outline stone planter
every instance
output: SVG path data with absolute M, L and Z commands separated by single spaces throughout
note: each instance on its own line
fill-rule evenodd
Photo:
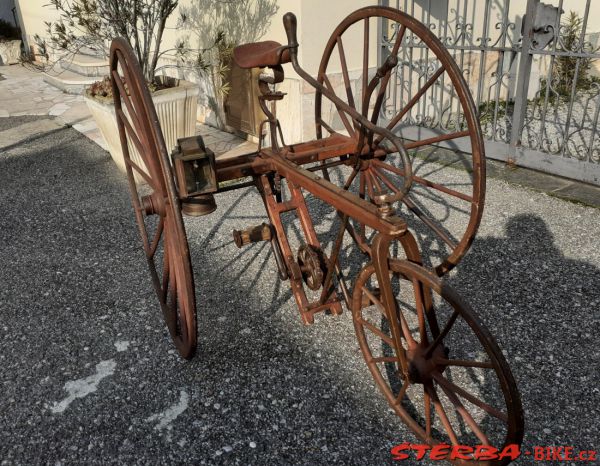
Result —
M 0 41 L 0 65 L 7 65 L 20 63 L 19 62 L 21 55 L 21 40 L 11 40 L 7 41 Z
M 158 78 L 175 86 L 152 93 L 152 97 L 166 144 L 167 151 L 169 155 L 175 147 L 178 139 L 194 135 L 197 115 L 197 104 L 199 89 L 197 85 L 187 81 L 164 77 Z M 123 154 L 121 148 L 114 106 L 111 100 L 100 101 L 86 95 L 85 99 L 88 106 L 100 131 L 106 142 L 111 156 L 121 171 L 126 172 Z M 135 163 L 145 168 L 137 150 L 131 142 L 128 143 L 130 156 Z

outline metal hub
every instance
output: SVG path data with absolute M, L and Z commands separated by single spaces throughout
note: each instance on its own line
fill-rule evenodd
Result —
M 156 215 L 165 216 L 165 208 L 164 201 L 160 198 L 156 192 L 155 192 L 150 195 L 146 195 L 141 198 L 141 204 L 144 212 L 146 216 Z
M 408 368 L 408 375 L 411 383 L 425 384 L 431 381 L 433 372 L 443 373 L 447 365 L 439 361 L 447 358 L 448 349 L 439 344 L 428 358 L 426 354 L 428 345 L 419 345 L 414 348 L 407 350 Z

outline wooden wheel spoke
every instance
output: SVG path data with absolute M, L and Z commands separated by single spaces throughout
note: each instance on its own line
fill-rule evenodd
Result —
M 142 132 L 141 125 L 138 118 L 130 98 L 126 91 L 122 80 L 120 76 L 116 70 L 113 70 L 112 73 L 114 81 L 119 91 L 121 99 L 124 102 L 127 109 L 133 125 L 136 131 L 136 134 L 141 134 Z
M 388 130 L 392 130 L 412 108 L 445 71 L 445 67 L 441 66 L 429 79 L 423 86 L 410 100 L 394 118 L 390 121 L 386 127 Z M 375 144 L 379 144 L 382 140 L 382 138 L 378 137 L 375 142 Z
M 343 190 L 347 191 L 350 187 L 354 181 L 356 177 L 359 172 L 359 170 L 358 168 L 354 168 L 351 174 L 347 180 L 343 188 Z
M 434 372 L 432 375 L 436 382 L 441 386 L 449 390 L 462 397 L 491 415 L 505 422 L 508 422 L 508 416 L 497 409 L 491 406 L 455 384 L 451 382 L 440 374 Z
M 399 193 L 400 191 L 391 181 L 388 177 L 376 168 L 376 166 L 372 166 L 373 173 L 382 180 L 387 187 L 393 192 L 395 193 Z
M 386 318 L 388 317 L 383 304 L 367 287 L 363 286 L 362 290 L 367 296 L 370 300 L 370 301 L 374 303 L 378 309 Z
M 453 445 L 458 445 L 458 439 L 442 404 L 433 385 L 429 384 L 426 389 L 428 390 L 430 395 L 436 412 L 440 418 L 441 422 L 449 437 Z
M 344 126 L 348 132 L 349 136 L 354 136 L 355 132 L 354 127 L 350 123 L 347 116 L 345 111 L 338 105 L 334 104 L 336 108 Z M 322 78 L 325 85 L 331 92 L 335 94 L 335 91 L 327 75 L 323 73 Z
M 423 301 L 423 288 L 421 283 L 415 278 L 412 279 L 414 293 L 415 297 L 415 302 L 417 313 L 418 320 L 419 324 L 419 331 L 421 343 L 426 345 L 428 342 L 426 324 L 425 317 L 425 313 Z
M 361 318 L 357 321 L 366 328 L 370 330 L 370 331 L 378 336 L 391 347 L 394 348 L 394 344 L 393 339 L 389 336 L 383 333 L 382 331 L 366 320 Z
M 365 101 L 364 97 L 367 92 L 368 85 L 369 53 L 369 19 L 367 16 L 364 20 L 363 43 L 363 65 L 362 74 L 363 78 L 362 87 L 363 105 L 365 105 Z M 361 108 L 361 114 L 366 115 L 367 108 Z M 368 100 L 366 103 L 368 107 Z
M 483 432 L 480 427 L 466 408 L 456 395 L 456 394 L 443 385 L 440 386 L 457 411 L 480 441 L 482 445 L 490 445 L 490 442 L 488 438 Z
M 168 254 L 169 249 L 167 245 L 167 239 L 165 236 L 164 243 L 163 263 L 162 282 L 162 286 L 161 290 L 163 295 L 161 299 L 162 302 L 167 303 L 168 287 L 169 287 L 171 270 L 170 269 L 170 263 L 169 252 Z
M 336 40 L 342 69 L 342 73 L 347 96 L 348 100 L 348 104 L 352 107 L 355 107 L 355 103 L 348 72 L 348 69 L 342 40 L 342 36 L 338 36 Z M 358 127 L 355 121 L 354 124 L 355 129 Z
M 398 394 L 395 399 L 395 404 L 397 405 L 401 404 L 402 401 L 406 394 L 408 388 L 410 384 L 408 379 L 406 379 L 403 384 Z
M 494 367 L 492 363 L 487 361 L 458 360 L 454 359 L 436 358 L 436 363 L 441 364 L 448 366 L 469 367 L 474 368 L 478 368 L 493 369 Z
M 466 201 L 473 203 L 473 198 L 468 195 L 452 189 L 438 183 L 435 183 L 423 178 L 413 175 L 412 177 L 413 181 L 426 187 L 431 188 Z M 376 159 L 375 158 L 372 162 L 375 166 L 396 174 L 400 176 L 404 176 L 404 170 L 401 169 Z
M 370 362 L 377 364 L 384 363 L 399 363 L 399 357 L 390 356 L 388 357 L 376 357 L 372 358 Z
M 146 153 L 147 149 L 142 145 L 133 128 L 129 122 L 123 111 L 120 109 L 116 112 L 124 125 L 130 139 L 133 143 L 141 156 Z M 130 156 L 124 158 L 125 163 L 135 169 L 140 175 L 150 186 L 156 190 L 160 189 L 156 184 L 152 176 L 133 161 Z
M 376 190 L 378 194 L 380 194 L 384 193 L 384 190 L 381 184 L 375 175 L 375 173 L 370 167 L 367 171 L 372 181 L 372 183 Z
M 426 434 L 427 440 L 431 438 L 432 421 L 431 414 L 431 397 L 425 385 L 423 385 L 424 397 L 424 408 L 425 416 L 426 430 Z
M 149 258 L 153 258 L 156 252 L 161 237 L 164 229 L 164 217 L 161 216 L 152 242 L 147 253 L 147 257 Z
M 118 60 L 121 64 L 122 70 L 125 78 L 125 82 L 129 84 L 128 85 L 129 94 L 125 94 L 133 97 L 134 101 L 142 103 L 143 101 L 142 95 L 143 93 L 143 87 L 145 84 L 143 77 L 140 80 L 134 71 L 135 67 L 134 63 L 130 64 L 121 51 L 117 50 L 116 52 Z
M 375 196 L 373 187 L 373 183 L 371 179 L 371 175 L 369 171 L 370 170 L 366 170 L 362 172 L 364 176 L 366 184 L 367 192 L 370 198 L 374 199 Z
M 422 210 L 407 195 L 402 198 L 402 201 L 409 209 L 412 212 L 426 225 L 445 243 L 453 250 L 458 246 L 458 243 L 453 239 L 438 225 Z
M 371 123 L 376 123 L 381 107 L 383 103 L 388 82 L 391 76 L 391 68 L 385 75 L 382 80 L 380 84 L 377 98 L 374 107 L 371 118 Z M 400 29 L 397 34 L 393 47 L 390 53 L 390 56 L 394 56 L 398 54 L 398 51 L 404 36 L 406 29 L 406 25 L 401 25 Z
M 456 320 L 459 315 L 459 312 L 455 310 L 442 330 L 439 335 L 438 335 L 427 349 L 425 353 L 426 357 L 430 357 L 433 351 L 443 340 L 449 332 L 454 324 Z
M 410 329 L 406 320 L 403 314 L 400 310 L 395 307 L 395 311 L 400 322 L 403 336 L 407 341 L 409 347 L 413 347 L 417 345 L 411 333 Z M 390 319 L 382 302 L 369 290 L 365 287 L 361 287 L 363 291 L 376 306 L 378 309 L 391 324 Z M 393 304 L 396 306 L 396 303 Z
M 451 140 L 469 136 L 470 132 L 467 130 L 463 131 L 445 134 L 425 139 L 419 141 L 407 142 L 404 146 L 406 150 L 409 150 L 417 148 L 428 145 L 437 144 L 435 143 Z
M 317 118 L 317 123 L 325 128 L 330 134 L 334 134 L 338 132 L 336 131 L 321 118 L 319 118 L 321 117 Z

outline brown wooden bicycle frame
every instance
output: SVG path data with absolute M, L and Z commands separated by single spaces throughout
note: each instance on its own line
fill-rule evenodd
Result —
M 287 268 L 292 290 L 304 322 L 311 323 L 316 312 L 328 310 L 335 314 L 341 313 L 341 303 L 334 289 L 325 291 L 319 300 L 313 303 L 308 302 L 297 263 L 294 259 L 281 218 L 281 213 L 295 211 L 299 219 L 308 244 L 320 250 L 320 245 L 302 193 L 303 189 L 330 205 L 343 217 L 354 219 L 376 231 L 369 253 L 376 272 L 382 303 L 387 312 L 400 313 L 392 290 L 389 261 L 389 247 L 394 240 L 400 242 L 409 261 L 421 264 L 420 252 L 416 241 L 401 218 L 392 214 L 390 203 L 405 195 L 413 180 L 411 165 L 403 142 L 387 129 L 379 128 L 303 70 L 298 64 L 295 16 L 287 14 L 284 18 L 291 61 L 295 71 L 319 92 L 349 115 L 362 130 L 356 132 L 353 138 L 333 132 L 329 137 L 280 148 L 275 134 L 280 128 L 275 116 L 266 110 L 271 133 L 272 147 L 248 154 L 216 162 L 217 182 L 229 181 L 250 176 L 261 194 Z M 398 152 L 403 160 L 405 181 L 403 191 L 393 196 L 381 196 L 383 202 L 380 207 L 324 179 L 313 172 L 338 165 L 352 165 L 359 157 L 372 158 L 385 157 L 388 152 Z M 286 179 L 292 199 L 286 201 L 278 200 L 272 190 L 269 176 L 276 176 Z M 397 319 L 389 318 L 392 336 L 397 348 L 402 348 L 403 329 Z M 431 312 L 431 296 L 420 291 L 427 316 L 433 329 L 437 329 L 437 322 Z M 389 150 L 371 142 L 374 133 L 387 138 L 396 147 Z M 386 62 L 379 69 L 373 82 L 389 74 L 392 66 Z M 405 354 L 399 352 L 401 370 L 408 376 L 408 365 Z M 328 275 L 332 274 L 338 260 L 334 257 L 328 265 Z M 224 191 L 250 185 L 243 183 L 237 186 L 227 186 Z M 301 166 L 315 162 L 322 163 L 307 169 Z
M 288 269 L 292 290 L 304 322 L 311 323 L 316 312 L 327 310 L 335 314 L 341 313 L 341 304 L 336 292 L 332 291 L 325 303 L 309 303 L 287 237 L 281 218 L 283 212 L 295 211 L 299 219 L 308 244 L 321 248 L 301 190 L 305 190 L 330 205 L 340 213 L 363 223 L 378 232 L 374 238 L 371 249 L 371 259 L 375 267 L 383 305 L 388 309 L 396 306 L 391 284 L 389 262 L 389 246 L 394 241 L 400 241 L 408 260 L 420 264 L 421 258 L 417 243 L 402 219 L 394 215 L 385 217 L 374 204 L 329 182 L 311 170 L 320 169 L 320 165 L 306 169 L 300 165 L 318 161 L 325 161 L 353 153 L 356 148 L 356 142 L 344 136 L 335 135 L 330 138 L 299 144 L 275 151 L 268 148 L 256 153 L 248 154 L 216 162 L 217 178 L 220 182 L 251 176 L 263 198 L 269 218 L 276 232 L 278 242 Z M 277 174 L 287 181 L 291 196 L 290 200 L 278 202 L 272 190 L 268 177 Z M 398 348 L 402 348 L 401 340 L 403 333 L 396 319 L 390 319 L 392 335 Z M 405 357 L 401 357 L 402 371 L 407 370 Z M 341 142 L 336 144 L 336 138 Z M 233 189 L 228 187 L 223 190 Z

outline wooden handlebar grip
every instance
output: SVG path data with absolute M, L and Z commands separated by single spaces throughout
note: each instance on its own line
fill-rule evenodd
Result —
M 289 12 L 283 16 L 283 22 L 286 33 L 288 40 L 288 47 L 294 48 L 298 46 L 297 35 L 297 21 L 296 17 L 293 13 Z

